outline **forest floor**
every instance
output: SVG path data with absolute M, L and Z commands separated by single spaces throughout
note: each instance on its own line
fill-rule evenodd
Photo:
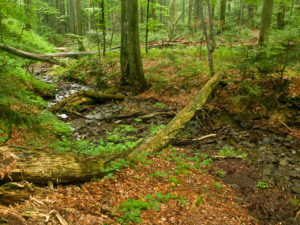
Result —
M 292 107 L 286 107 L 287 101 L 286 96 L 299 96 L 299 78 L 288 78 L 289 83 L 287 88 L 277 91 L 278 80 L 274 77 L 258 81 L 250 81 L 241 88 L 241 77 L 234 71 L 230 71 L 231 77 L 226 77 L 216 90 L 212 98 L 170 145 L 159 153 L 142 159 L 135 165 L 124 164 L 125 168 L 102 179 L 80 184 L 73 184 L 52 188 L 41 187 L 39 192 L 23 202 L 8 208 L 0 207 L 3 220 L 11 224 L 107 224 L 133 223 L 154 224 L 275 224 L 299 224 L 300 168 L 300 118 L 299 109 Z M 74 130 L 73 141 L 88 138 L 101 139 L 113 143 L 125 143 L 129 140 L 136 140 L 154 135 L 158 130 L 169 122 L 175 114 L 187 104 L 208 79 L 204 76 L 188 76 L 194 71 L 186 71 L 184 63 L 196 60 L 187 56 L 182 64 L 172 64 L 168 61 L 148 58 L 144 60 L 144 67 L 147 75 L 152 84 L 152 88 L 137 96 L 129 96 L 123 101 L 108 102 L 104 104 L 84 106 L 78 115 L 61 112 L 57 115 L 70 123 Z M 74 82 L 78 77 L 74 76 L 71 80 L 57 80 L 57 98 L 61 99 L 70 94 L 95 83 L 95 79 L 86 79 L 80 84 Z M 26 145 L 28 138 L 24 132 L 15 129 L 7 145 Z M 46 66 L 33 66 L 37 76 L 49 82 L 53 82 L 52 77 L 45 74 L 50 69 Z M 116 74 L 119 66 L 114 60 L 104 63 L 104 74 Z M 108 86 L 118 83 L 117 79 L 104 80 Z M 251 88 L 258 86 L 265 91 L 260 95 L 260 90 Z M 232 78 L 232 74 L 236 75 L 233 82 L 225 82 Z M 185 70 L 186 76 L 177 76 Z M 122 93 L 127 94 L 129 90 L 123 89 Z M 282 95 L 281 102 L 276 101 Z M 48 100 L 54 104 L 57 100 Z M 169 74 L 162 78 L 161 74 Z M 208 138 L 200 139 L 208 134 Z

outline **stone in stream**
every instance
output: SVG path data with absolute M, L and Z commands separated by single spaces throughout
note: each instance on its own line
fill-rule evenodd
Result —
M 289 163 L 287 158 L 280 160 L 279 165 L 283 166 L 287 166 Z

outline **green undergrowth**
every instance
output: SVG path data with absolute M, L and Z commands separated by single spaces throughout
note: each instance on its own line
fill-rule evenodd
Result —
M 160 204 L 166 202 L 170 200 L 176 200 L 180 203 L 184 205 L 186 200 L 184 196 L 182 195 L 178 196 L 171 193 L 163 194 L 160 192 L 158 192 L 152 195 L 148 194 L 141 199 L 133 200 L 129 198 L 125 201 L 121 202 L 119 208 L 123 212 L 124 216 L 118 221 L 122 224 L 130 224 L 131 222 L 136 223 L 141 223 L 142 221 L 140 217 L 141 213 L 142 210 L 146 210 L 153 209 L 157 211 L 160 211 Z

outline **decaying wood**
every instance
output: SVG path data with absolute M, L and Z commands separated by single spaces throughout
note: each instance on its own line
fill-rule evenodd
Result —
M 174 111 L 170 110 L 166 111 L 163 111 L 151 113 L 135 112 L 128 114 L 123 114 L 110 116 L 110 117 L 104 119 L 110 120 L 117 119 L 126 119 L 130 118 L 137 117 L 141 119 L 145 120 L 153 118 L 157 116 L 167 116 L 172 117 L 176 115 L 176 113 Z
M 123 100 L 125 96 L 120 95 L 112 94 L 104 92 L 100 92 L 91 90 L 84 90 L 73 94 L 54 105 L 47 109 L 50 111 L 55 113 L 60 111 L 62 109 L 67 106 L 71 107 L 71 108 L 74 107 L 74 102 L 77 105 L 92 104 L 96 102 L 104 102 L 110 100 Z M 72 111 L 73 114 L 76 111 Z M 70 109 L 69 110 L 66 111 L 70 111 Z
M 168 145 L 168 144 L 185 126 L 194 116 L 197 111 L 203 106 L 212 92 L 214 88 L 220 81 L 222 77 L 222 73 L 218 73 L 211 78 L 204 86 L 196 96 L 192 102 L 185 107 L 162 129 L 154 136 L 150 138 L 135 149 L 127 154 L 127 158 L 131 159 L 135 159 L 139 155 L 145 152 L 153 153 L 159 151 L 163 148 Z
M 55 59 L 53 59 L 49 57 L 43 56 L 45 55 L 40 55 L 23 51 L 19 49 L 17 49 L 13 47 L 5 45 L 1 43 L 0 44 L 0 50 L 2 50 L 17 56 L 28 59 L 38 61 L 46 62 L 52 64 L 60 65 L 61 66 L 66 67 L 66 64 Z
M 45 57 L 73 57 L 82 56 L 91 55 L 98 54 L 98 52 L 61 52 L 57 53 L 52 53 L 42 55 Z
M 36 189 L 32 184 L 24 182 L 20 183 L 16 183 L 10 182 L 12 183 L 8 183 L 2 186 L 0 186 L 0 203 L 6 205 L 10 205 L 18 202 L 23 201 L 30 198 L 30 196 L 34 194 L 36 190 Z
M 216 137 L 216 134 L 208 134 L 210 135 L 206 135 L 199 138 L 191 139 L 179 139 L 175 141 L 172 141 L 172 145 L 179 146 L 190 144 L 192 143 L 201 141 L 208 138 L 215 137 Z
M 2 182 L 21 181 L 25 180 L 32 183 L 41 184 L 46 184 L 50 181 L 56 184 L 59 183 L 82 182 L 87 181 L 95 177 L 101 177 L 101 173 L 99 169 L 103 164 L 103 158 L 99 157 L 90 157 L 86 155 L 77 153 L 63 152 L 45 150 L 10 148 L 6 146 L 0 147 L 0 151 L 8 155 L 12 155 L 17 158 L 13 168 L 10 169 L 10 176 L 3 177 Z

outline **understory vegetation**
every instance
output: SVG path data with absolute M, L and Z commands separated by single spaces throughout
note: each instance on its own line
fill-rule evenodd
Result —
M 0 8 L 0 223 L 9 224 L 234 224 L 300 224 L 300 75 L 300 28 L 300 2 L 296 0 L 245 0 L 241 1 L 231 0 L 60 0 L 1 0 Z

